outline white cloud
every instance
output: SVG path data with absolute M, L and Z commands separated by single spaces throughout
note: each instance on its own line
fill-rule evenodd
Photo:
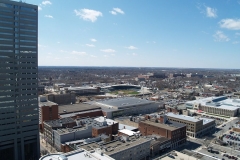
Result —
M 115 56 L 115 54 L 111 54 L 111 56 Z
M 95 47 L 95 45 L 91 44 L 86 44 L 86 46 L 91 47 Z
M 109 11 L 111 14 L 116 15 L 118 14 L 114 11 Z
M 38 7 L 38 11 L 42 10 L 42 9 L 39 5 Z
M 110 57 L 108 55 L 104 55 L 105 58 Z
M 222 31 L 216 31 L 216 32 L 213 36 L 215 41 L 222 42 L 231 40 L 225 35 L 224 34 Z
M 77 16 L 78 16 L 84 20 L 89 21 L 95 22 L 96 21 L 98 17 L 104 15 L 100 12 L 95 10 L 88 9 L 84 9 L 78 10 L 75 9 L 74 11 L 76 15 Z
M 53 16 L 49 15 L 45 15 L 45 17 L 49 18 L 53 18 Z
M 59 44 L 61 42 L 56 42 Z
M 118 12 L 116 13 L 124 14 L 124 10 L 123 12 L 120 8 L 113 8 L 113 11 Z
M 108 53 L 112 53 L 116 51 L 112 49 L 103 49 L 100 51 Z
M 130 46 L 126 48 L 133 50 L 133 49 L 137 49 L 139 48 L 132 46 Z
M 240 19 L 224 19 L 220 21 L 219 24 L 221 28 L 224 28 L 232 30 L 240 30 Z
M 109 11 L 111 14 L 116 15 L 119 13 L 122 14 L 124 14 L 124 10 L 123 12 L 120 8 L 113 8 L 113 10 Z
M 71 54 L 85 56 L 83 55 L 87 55 L 87 53 L 85 52 L 72 51 Z
M 236 44 L 240 43 L 239 41 L 234 41 L 233 44 Z
M 94 39 L 90 39 L 92 42 L 96 42 L 97 40 L 93 38 Z
M 218 17 L 217 16 L 217 9 L 212 8 L 208 7 L 206 7 L 206 13 L 207 17 L 214 18 Z
M 49 1 L 43 1 L 42 4 L 45 5 L 50 5 L 53 4 Z

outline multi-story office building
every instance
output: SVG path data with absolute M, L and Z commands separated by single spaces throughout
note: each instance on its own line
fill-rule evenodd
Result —
M 206 134 L 213 132 L 215 129 L 215 121 L 214 119 L 202 118 L 194 117 L 172 113 L 171 112 L 166 114 L 169 120 L 176 122 L 185 124 L 187 126 L 186 128 L 186 132 L 188 136 L 195 137 L 201 137 L 205 135 Z
M 171 144 L 170 146 L 171 148 L 175 148 L 185 143 L 186 141 L 186 125 L 184 124 L 168 120 L 166 115 L 159 115 L 155 117 L 146 116 L 146 120 L 144 121 L 140 121 L 139 124 L 139 130 L 143 136 L 154 135 L 158 135 L 166 138 L 171 140 Z
M 38 97 L 37 93 L 38 83 L 38 36 L 38 6 L 7 0 L 0 0 L 0 159 L 13 160 L 21 160 L 38 159 L 40 155 L 39 154 L 40 148 L 39 144 L 38 109 Z

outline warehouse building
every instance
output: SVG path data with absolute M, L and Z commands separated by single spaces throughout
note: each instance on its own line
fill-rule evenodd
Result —
M 142 99 L 131 97 L 125 97 L 121 98 L 111 99 L 93 102 L 90 102 L 90 103 L 101 107 L 104 115 L 105 116 L 112 119 L 112 118 L 121 116 L 126 115 L 135 115 L 152 113 L 157 111 L 159 107 L 159 103 L 155 103 L 155 102 L 144 99 Z

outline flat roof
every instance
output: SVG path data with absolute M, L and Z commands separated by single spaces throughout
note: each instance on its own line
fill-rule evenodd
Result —
M 85 150 L 81 149 L 79 149 L 77 150 L 63 154 L 52 154 L 46 155 L 40 158 L 39 160 L 51 160 L 49 159 L 55 160 L 59 160 L 60 157 L 61 159 L 62 160 L 77 160 L 81 159 L 83 160 L 87 158 L 87 159 L 94 160 L 114 160 L 114 159 L 110 157 L 105 154 L 100 154 L 96 151 L 93 151 L 89 152 Z
M 124 97 L 120 98 L 110 99 L 107 100 L 97 101 L 96 104 L 104 107 L 110 108 L 114 107 L 117 108 L 121 109 L 119 108 L 131 107 L 129 106 L 143 105 L 148 104 L 155 103 L 155 102 L 144 99 L 137 98 L 133 97 Z
M 183 115 L 175 114 L 171 112 L 165 114 L 167 115 L 167 116 L 180 119 L 188 121 L 195 122 L 201 121 L 202 120 L 189 116 Z
M 119 123 L 119 128 L 118 129 L 120 130 L 125 128 L 125 129 L 129 130 L 133 130 L 138 129 L 138 128 L 127 125 Z
M 90 89 L 94 89 L 94 90 L 98 88 L 87 86 L 83 86 L 85 87 L 67 87 L 67 89 L 71 91 L 72 89 L 72 91 L 77 90 L 81 90 Z
M 42 101 L 44 102 L 39 101 L 39 107 L 47 106 L 51 107 L 50 106 L 54 105 L 58 105 L 59 104 L 49 101 Z
M 52 127 L 60 127 L 63 125 L 61 124 L 66 124 L 75 122 L 74 119 L 67 117 L 68 118 L 63 118 L 56 120 L 45 121 L 44 123 L 45 123 Z
M 168 156 L 170 154 L 173 155 L 175 160 L 189 159 L 193 160 L 197 160 L 202 158 L 203 156 L 204 155 L 196 154 L 189 152 L 189 154 L 183 154 L 186 152 L 182 153 L 177 151 L 173 151 L 169 152 L 169 154 L 165 156 L 160 158 L 162 159 L 160 160 L 172 160 L 174 159 Z
M 62 114 L 59 116 L 62 118 L 72 117 L 78 115 L 78 114 L 89 113 L 93 112 L 102 111 L 101 109 L 93 109 L 95 110 L 81 111 L 72 113 Z
M 62 115 L 60 114 L 65 114 L 77 112 L 91 110 L 100 109 L 102 108 L 93 104 L 85 103 L 75 103 L 77 104 L 61 105 L 59 107 L 59 114 Z
M 118 123 L 118 122 L 111 119 L 107 119 L 107 118 L 100 116 L 102 117 L 98 117 L 94 119 L 95 121 L 102 122 L 107 122 L 108 125 L 112 125 Z
M 238 109 L 239 107 L 240 109 L 240 99 L 227 99 L 227 97 L 225 96 L 222 96 L 218 97 L 212 97 L 204 98 L 192 101 L 189 101 L 185 103 L 185 104 L 189 105 L 188 104 L 192 105 L 198 103 L 199 103 L 203 106 L 218 108 L 222 109 L 231 110 L 233 111 Z
M 165 137 L 160 136 L 156 135 L 151 135 L 147 136 L 150 137 L 152 139 L 151 144 L 151 146 L 157 144 L 158 143 L 162 143 L 168 141 L 170 142 L 171 140 Z
M 175 118 L 184 120 L 188 121 L 195 122 L 203 121 L 203 125 L 204 125 L 213 121 L 214 121 L 214 119 L 204 118 L 200 117 L 202 118 L 193 117 L 184 115 L 175 114 L 171 112 L 165 114 L 167 115 L 167 116 Z
M 106 143 L 101 143 L 101 145 L 100 147 L 100 143 L 92 143 L 81 146 L 81 148 L 86 149 L 84 150 L 89 150 L 89 151 L 95 148 L 99 148 L 102 147 L 106 149 L 106 151 L 104 153 L 108 155 L 112 155 L 116 153 L 120 152 L 139 145 L 145 143 L 149 142 L 149 149 L 150 147 L 150 143 L 151 139 L 146 137 L 141 137 L 137 138 L 134 136 L 130 137 L 129 136 L 129 141 L 124 142 L 126 143 L 117 140 Z
M 117 131 L 120 132 L 129 136 L 133 136 L 136 132 L 131 131 L 131 130 L 126 129 L 122 129 Z
M 142 123 L 143 123 L 151 125 L 158 127 L 167 129 L 168 130 L 173 131 L 181 127 L 187 126 L 185 124 L 172 121 L 167 120 L 167 122 L 165 123 L 159 123 L 147 120 L 144 121 L 139 122 Z

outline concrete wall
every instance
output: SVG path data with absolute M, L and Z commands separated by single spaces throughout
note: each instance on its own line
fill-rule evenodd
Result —
M 146 159 L 147 156 L 150 156 L 150 144 L 151 140 L 150 140 L 146 142 L 130 148 L 126 148 L 125 150 L 109 155 L 110 156 L 115 159 L 118 160 L 118 159 L 125 160 L 130 160 L 128 159 L 137 160 L 142 160 Z
M 59 134 L 59 132 L 55 130 L 53 131 L 54 137 L 54 146 L 59 150 L 61 150 L 61 144 L 64 144 L 66 142 L 78 140 L 87 138 L 91 138 L 92 136 L 92 126 L 87 126 L 87 129 L 82 128 L 79 130 L 75 132 L 72 132 L 64 134 Z

